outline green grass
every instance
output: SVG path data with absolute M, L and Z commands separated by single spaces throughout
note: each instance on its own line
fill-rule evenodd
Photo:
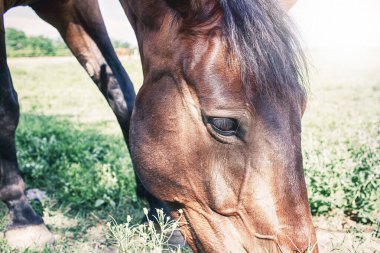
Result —
M 100 93 L 74 58 L 45 58 L 23 59 L 10 59 L 9 64 L 21 105 L 22 116 L 17 133 L 17 142 L 20 167 L 28 188 L 40 188 L 48 193 L 49 199 L 40 204 L 34 203 L 35 208 L 42 214 L 47 225 L 59 237 L 55 246 L 45 247 L 44 252 L 105 252 L 112 246 L 123 252 L 139 252 L 165 248 L 165 236 L 152 245 L 141 248 L 139 242 L 127 243 L 133 238 L 138 237 L 154 239 L 153 227 L 137 225 L 143 216 L 143 204 L 137 199 L 134 192 L 135 181 L 128 153 L 115 118 Z M 379 197 L 380 169 L 380 71 L 380 51 L 360 53 L 353 53 L 338 55 L 334 52 L 312 52 L 317 72 L 313 69 L 308 107 L 303 120 L 303 146 L 305 170 L 312 213 L 318 228 L 340 230 L 344 237 L 334 234 L 329 252 L 371 252 L 375 241 L 374 236 L 379 228 L 378 220 L 380 207 Z M 139 87 L 142 82 L 141 69 L 138 58 L 122 58 L 123 62 L 133 81 Z M 6 206 L 0 205 L 0 231 L 4 230 L 6 223 Z M 0 252 L 11 252 L 4 240 L 0 238 Z M 175 228 L 175 223 L 169 223 L 169 231 Z
M 366 67 L 361 66 L 356 59 L 360 57 L 359 52 L 350 52 L 351 58 L 343 59 L 341 55 L 331 54 L 336 57 L 334 63 L 318 62 L 324 59 L 317 59 L 319 73 L 312 78 L 312 91 L 308 108 L 303 121 L 303 147 L 307 182 L 309 188 L 312 213 L 316 215 L 334 215 L 345 216 L 362 223 L 375 223 L 379 217 L 380 203 L 380 143 L 380 75 L 376 67 L 380 66 L 380 62 L 376 57 L 380 55 L 379 53 L 373 55 L 365 54 L 367 58 Z M 325 59 L 332 59 L 324 54 Z M 322 57 L 314 53 L 318 57 Z
M 115 207 L 115 205 L 127 197 L 132 201 L 136 202 L 136 198 L 133 193 L 134 185 L 134 175 L 126 146 L 121 138 L 110 136 L 100 135 L 95 131 L 91 129 L 84 131 L 79 129 L 68 121 L 51 117 L 24 114 L 21 118 L 17 141 L 18 151 L 18 158 L 21 165 L 21 173 L 28 186 L 34 188 L 41 188 L 60 203 L 69 203 L 71 208 L 86 211 L 90 209 L 105 206 Z
M 59 238 L 55 246 L 46 248 L 44 252 L 77 252 L 102 251 L 110 245 L 103 235 L 108 232 L 107 224 L 113 220 L 120 224 L 125 223 L 128 214 L 134 217 L 133 223 L 138 223 L 143 216 L 142 209 L 144 204 L 137 200 L 134 190 L 135 184 L 130 158 L 119 127 L 112 112 L 96 87 L 74 58 L 50 58 L 20 59 L 9 60 L 13 80 L 19 95 L 22 114 L 17 132 L 17 144 L 20 169 L 28 188 L 38 188 L 47 192 L 50 199 L 41 204 L 33 203 L 37 210 L 42 214 L 47 225 Z M 142 82 L 141 72 L 138 59 L 134 59 L 126 63 L 126 67 L 131 71 L 133 80 L 137 84 Z M 0 231 L 4 231 L 7 221 L 5 204 L 0 205 Z M 0 252 L 10 251 L 3 240 L 0 244 Z
M 330 87 L 319 94 L 321 99 L 317 102 L 312 100 L 312 106 L 318 107 L 319 112 L 312 114 L 307 112 L 305 117 L 303 145 L 305 157 L 305 165 L 309 188 L 311 192 L 311 205 L 313 214 L 317 215 L 330 213 L 348 215 L 353 219 L 362 223 L 375 223 L 379 213 L 380 179 L 380 111 L 376 108 L 380 108 L 380 82 L 366 85 L 348 85 L 344 87 Z

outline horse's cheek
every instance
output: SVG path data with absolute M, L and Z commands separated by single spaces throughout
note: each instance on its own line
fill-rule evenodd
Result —
M 169 79 L 167 82 L 155 84 L 155 86 L 142 91 L 137 98 L 134 112 L 132 117 L 131 132 L 131 154 L 135 171 L 146 189 L 162 200 L 173 201 L 182 201 L 179 198 L 187 199 L 192 197 L 192 191 L 189 179 L 195 182 L 199 181 L 196 165 L 201 158 L 201 154 L 195 150 L 202 149 L 202 134 L 199 129 L 202 122 L 196 122 L 187 114 L 183 107 L 183 102 L 177 89 L 171 89 L 168 85 Z

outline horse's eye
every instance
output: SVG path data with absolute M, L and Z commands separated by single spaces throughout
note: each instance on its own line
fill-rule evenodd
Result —
M 227 136 L 231 136 L 236 134 L 238 128 L 238 124 L 236 120 L 231 118 L 217 118 L 209 117 L 208 122 L 212 127 L 215 131 L 222 135 Z

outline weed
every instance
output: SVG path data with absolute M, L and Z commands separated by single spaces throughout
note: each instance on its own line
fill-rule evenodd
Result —
M 169 244 L 169 240 L 173 233 L 179 229 L 179 222 L 181 215 L 177 220 L 173 220 L 169 217 L 164 215 L 162 210 L 156 209 L 158 215 L 154 221 L 148 220 L 148 223 L 135 225 L 131 224 L 132 219 L 129 215 L 125 224 L 117 224 L 114 220 L 112 224 L 108 222 L 109 237 L 113 242 L 112 244 L 117 247 L 118 252 L 125 253 L 130 253 L 167 252 L 181 252 L 181 248 L 178 246 Z M 148 219 L 148 213 L 147 209 L 144 209 L 144 213 Z

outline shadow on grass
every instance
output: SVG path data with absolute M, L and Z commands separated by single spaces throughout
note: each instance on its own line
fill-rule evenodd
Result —
M 135 194 L 135 182 L 133 170 L 126 146 L 123 139 L 100 134 L 88 126 L 76 125 L 65 119 L 54 117 L 31 114 L 25 114 L 21 117 L 16 139 L 18 159 L 21 173 L 26 183 L 28 189 L 37 188 L 46 192 L 50 199 L 43 203 L 33 203 L 35 208 L 44 218 L 52 214 L 61 216 L 62 220 L 71 221 L 71 226 L 63 224 L 62 228 L 78 235 L 90 227 L 100 222 L 106 223 L 110 215 L 121 223 L 125 222 L 127 214 L 142 217 L 140 211 L 142 207 Z M 0 214 L 3 218 L 7 212 L 5 205 L 0 205 Z M 3 231 L 6 221 L 4 217 L 1 226 Z M 46 211 L 51 213 L 46 215 Z

